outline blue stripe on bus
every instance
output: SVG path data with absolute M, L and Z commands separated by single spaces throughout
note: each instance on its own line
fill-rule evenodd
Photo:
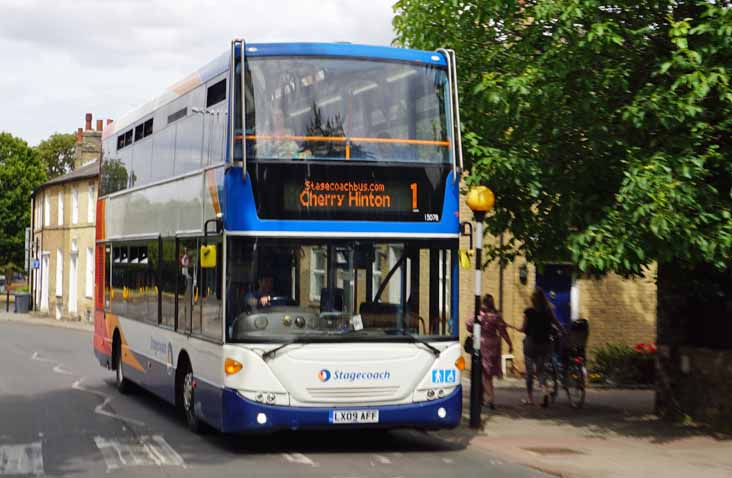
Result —
M 223 389 L 223 432 L 230 433 L 249 431 L 267 431 L 288 429 L 293 430 L 304 428 L 308 429 L 327 428 L 332 429 L 348 427 L 348 425 L 331 424 L 330 417 L 334 407 L 299 407 L 271 406 L 248 400 L 232 389 Z M 354 425 L 360 428 L 371 427 L 389 428 L 408 427 L 430 429 L 453 428 L 459 424 L 462 416 L 462 390 L 459 385 L 451 394 L 444 398 L 426 402 L 413 403 L 404 405 L 371 406 L 345 405 L 337 408 L 343 410 L 379 410 L 379 423 L 371 425 Z M 256 417 L 261 413 L 266 414 L 266 422 L 261 425 Z M 446 413 L 445 418 L 440 418 L 437 411 L 443 407 Z
M 447 63 L 445 57 L 440 53 L 418 50 L 380 46 L 343 43 L 253 43 L 247 45 L 246 56 L 252 57 L 267 56 L 342 56 L 418 62 L 446 67 Z
M 459 232 L 459 219 L 458 212 L 459 184 L 453 180 L 454 175 L 451 171 L 446 179 L 447 182 L 442 212 L 454 211 L 454 213 L 442 214 L 439 222 L 406 222 L 326 220 L 262 220 L 257 215 L 251 183 L 249 179 L 242 181 L 241 168 L 230 168 L 225 175 L 225 205 L 227 213 L 224 217 L 224 225 L 228 232 L 245 231 L 277 232 L 330 233 L 387 233 L 397 236 L 401 233 L 406 234 L 455 234 L 456 239 Z

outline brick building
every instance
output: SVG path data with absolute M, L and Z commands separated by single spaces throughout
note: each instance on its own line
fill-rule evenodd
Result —
M 29 278 L 33 300 L 33 310 L 48 314 L 57 318 L 66 318 L 91 320 L 93 316 L 94 270 L 94 256 L 97 188 L 101 147 L 102 120 L 97 120 L 96 129 L 92 129 L 92 115 L 87 113 L 85 128 L 78 128 L 73 168 L 71 172 L 49 180 L 34 191 L 31 198 L 31 224 L 33 240 L 33 257 L 38 267 L 34 267 Z

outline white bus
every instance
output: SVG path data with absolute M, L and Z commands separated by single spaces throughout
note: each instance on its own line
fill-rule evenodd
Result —
M 453 53 L 445 50 L 434 52 L 345 44 L 248 44 L 236 39 L 230 50 L 168 89 L 164 94 L 104 129 L 97 215 L 95 353 L 101 365 L 115 371 L 117 386 L 124 392 L 131 381 L 179 407 L 192 431 L 205 424 L 223 432 L 336 427 L 411 427 L 435 429 L 457 426 L 462 415 L 461 374 L 464 366 L 458 341 L 458 180 L 461 162 Z

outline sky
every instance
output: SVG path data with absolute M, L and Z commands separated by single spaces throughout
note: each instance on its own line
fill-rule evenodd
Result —
M 94 119 L 117 118 L 161 93 L 169 86 L 228 49 L 232 38 L 240 37 L 251 43 L 284 41 L 323 42 L 340 41 L 381 45 L 389 45 L 394 37 L 391 25 L 393 0 L 242 0 L 236 1 L 134 0 L 0 0 L 0 129 L 35 145 L 55 132 L 70 133 L 84 126 L 84 113 L 91 112 Z

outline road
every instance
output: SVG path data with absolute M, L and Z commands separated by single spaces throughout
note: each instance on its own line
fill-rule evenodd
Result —
M 123 396 L 116 391 L 112 373 L 99 367 L 93 356 L 90 332 L 18 322 L 0 321 L 0 475 L 20 476 L 127 477 L 163 476 L 342 477 L 536 477 L 547 476 L 530 468 L 503 462 L 485 451 L 471 446 L 469 439 L 454 440 L 443 434 L 431 434 L 414 431 L 373 432 L 284 432 L 263 436 L 235 436 L 210 433 L 199 436 L 189 432 L 172 406 L 141 390 Z

